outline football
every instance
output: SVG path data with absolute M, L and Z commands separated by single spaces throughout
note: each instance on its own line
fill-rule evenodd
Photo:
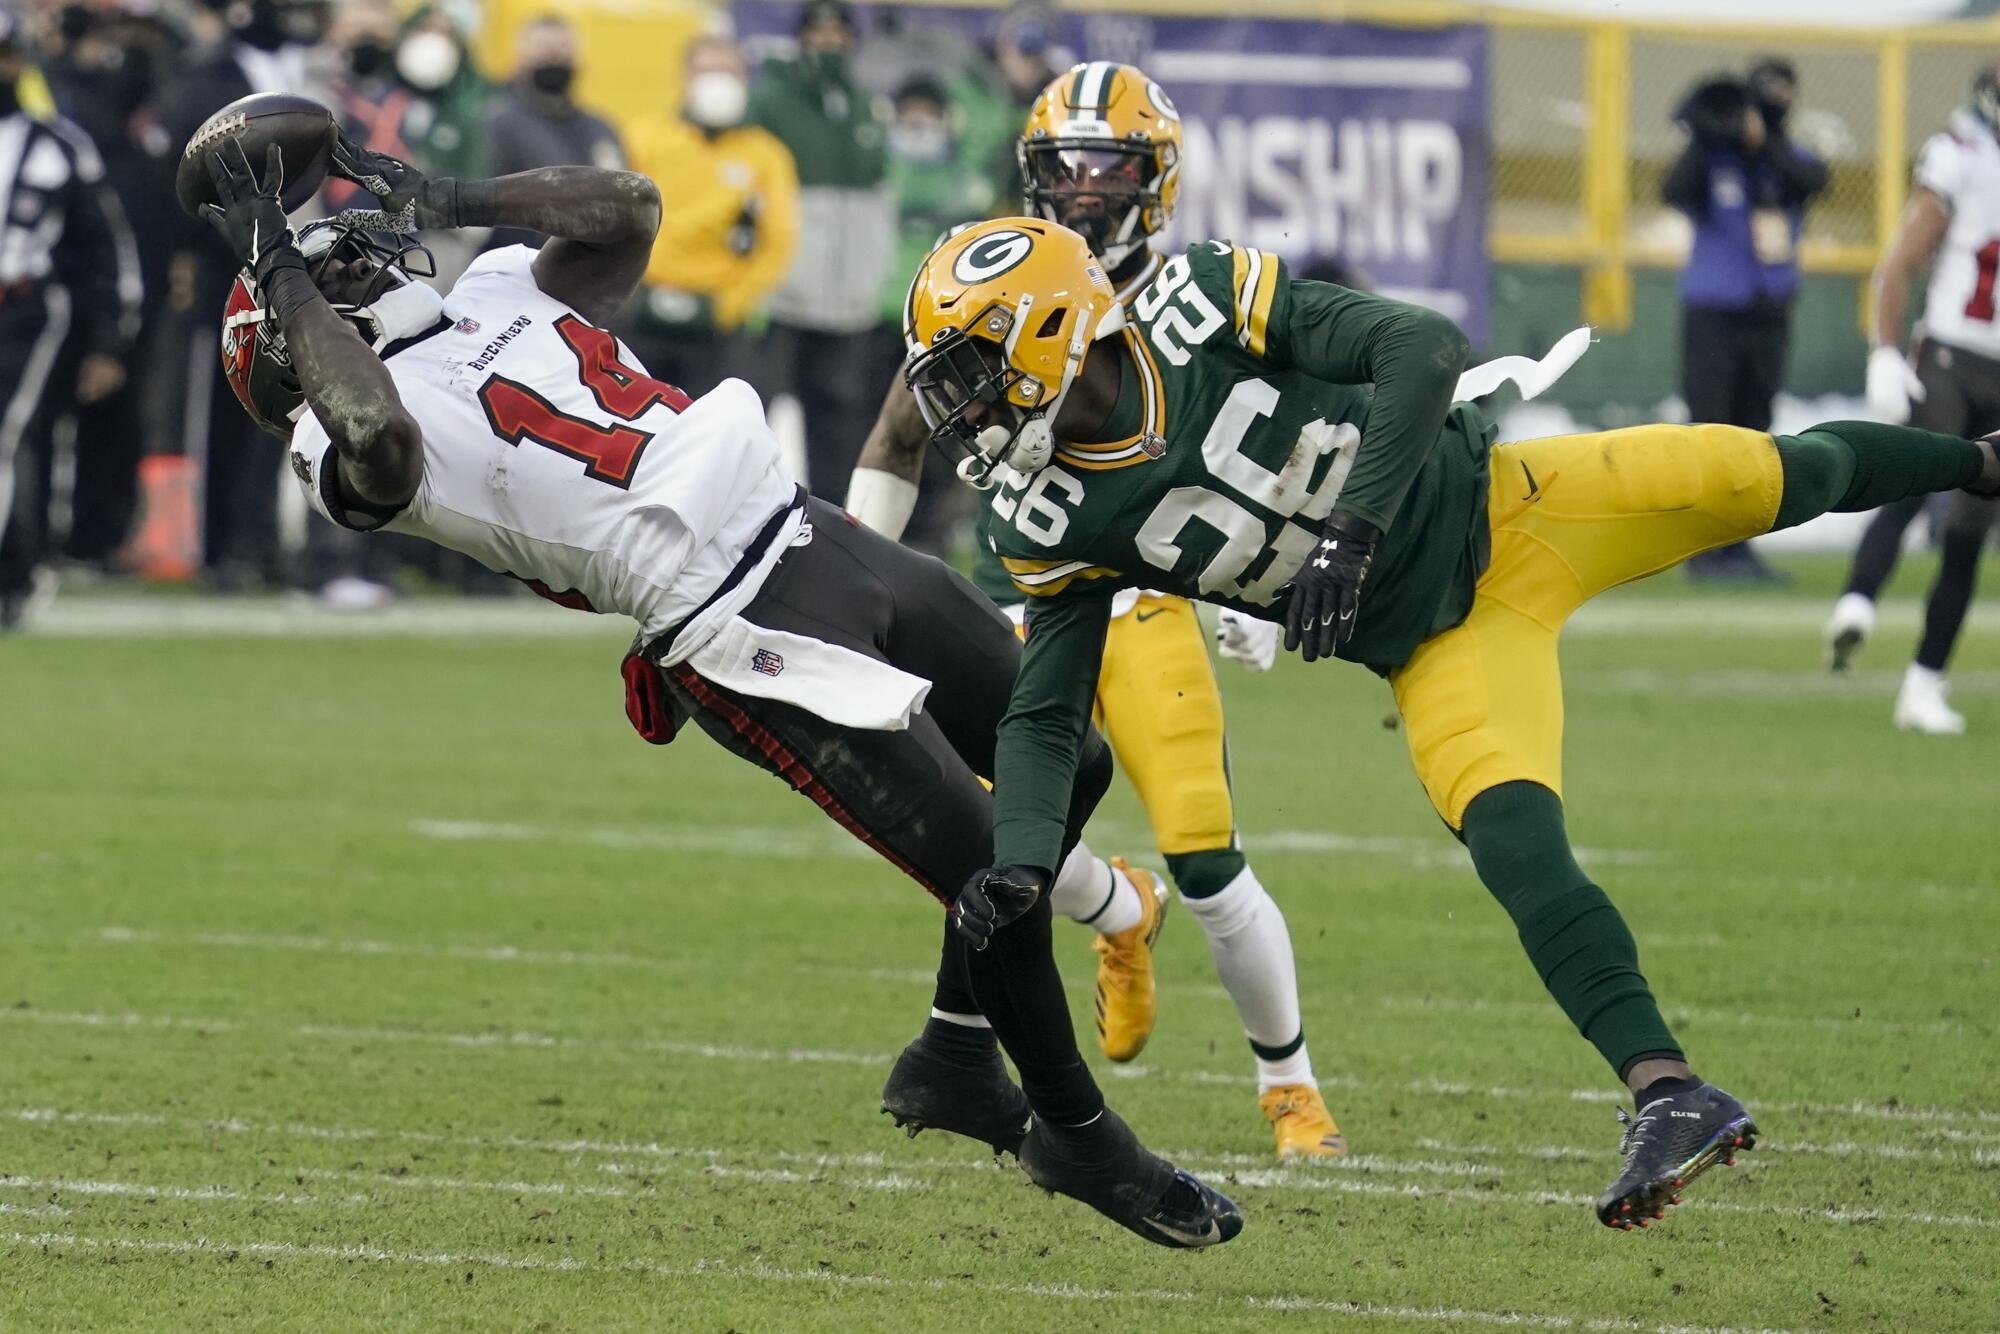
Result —
M 263 93 L 242 98 L 218 110 L 199 127 L 183 148 L 176 173 L 176 194 L 180 207 L 191 216 L 199 216 L 199 207 L 215 201 L 214 185 L 208 170 L 207 155 L 232 139 L 239 140 L 253 168 L 262 176 L 268 145 L 279 144 L 285 167 L 282 201 L 287 213 L 300 207 L 315 193 L 327 174 L 338 130 L 331 110 L 310 98 L 281 93 Z

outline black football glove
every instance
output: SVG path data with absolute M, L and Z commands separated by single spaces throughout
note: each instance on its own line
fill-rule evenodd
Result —
M 373 152 L 341 133 L 331 155 L 331 172 L 356 184 L 377 197 L 378 209 L 344 209 L 340 217 L 367 230 L 406 234 L 428 227 L 457 227 L 456 181 L 447 178 L 431 179 L 411 165 L 389 155 Z
M 1321 538 L 1290 583 L 1285 615 L 1285 650 L 1297 650 L 1307 662 L 1332 655 L 1352 637 L 1361 593 L 1380 533 L 1372 522 L 1335 511 L 1321 523 Z
M 282 151 L 275 142 L 268 147 L 264 179 L 260 184 L 240 140 L 232 137 L 208 155 L 207 167 L 216 192 L 216 202 L 202 205 L 200 213 L 216 230 L 261 287 L 265 285 L 272 271 L 281 267 L 306 268 L 280 198 L 284 173 Z
M 1008 925 L 1030 910 L 1045 890 L 1049 876 L 1037 869 L 1016 866 L 986 868 L 974 874 L 958 895 L 952 913 L 953 927 L 974 951 L 985 950 L 995 931 Z

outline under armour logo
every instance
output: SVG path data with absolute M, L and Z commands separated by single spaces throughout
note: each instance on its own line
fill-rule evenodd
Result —
M 1331 554 L 1338 551 L 1338 540 L 1328 539 L 1321 544 L 1320 553 L 1313 561 L 1313 568 L 1322 570 L 1330 568 L 1331 562 Z

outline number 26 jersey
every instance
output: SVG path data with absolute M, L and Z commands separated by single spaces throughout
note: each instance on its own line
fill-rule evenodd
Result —
M 1315 378 L 1290 364 L 1291 328 L 1296 319 L 1320 331 L 1362 326 L 1381 299 L 1330 284 L 1290 281 L 1278 256 L 1210 240 L 1173 257 L 1126 306 L 1127 377 L 1111 422 L 1119 438 L 1099 444 L 1058 443 L 1052 463 L 1031 477 L 1014 476 L 992 492 L 985 532 L 1029 611 L 1052 600 L 1099 596 L 1125 586 L 1154 588 L 1276 619 L 1279 596 L 1317 541 L 1317 525 L 1336 505 L 1368 424 L 1373 389 Z M 1421 641 L 1463 616 L 1487 556 L 1486 455 L 1492 432 L 1474 408 L 1458 405 L 1407 491 L 1371 568 L 1355 637 L 1339 655 L 1385 671 L 1401 664 Z
M 632 616 L 649 637 L 683 621 L 726 581 L 775 514 L 792 505 L 797 489 L 785 476 L 756 391 L 734 379 L 696 401 L 647 375 L 613 337 L 539 289 L 532 271 L 535 251 L 519 245 L 487 253 L 475 261 L 449 292 L 437 330 L 390 351 L 385 361 L 402 401 L 423 431 L 423 477 L 409 505 L 384 521 L 344 510 L 333 480 L 334 452 L 325 429 L 309 410 L 297 421 L 290 448 L 292 468 L 315 511 L 343 526 L 412 534 L 468 554 L 496 571 L 516 576 L 569 606 Z

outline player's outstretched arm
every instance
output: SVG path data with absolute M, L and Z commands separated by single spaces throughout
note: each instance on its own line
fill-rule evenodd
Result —
M 509 227 L 539 231 L 553 238 L 538 251 L 533 270 L 540 289 L 597 324 L 606 324 L 626 302 L 644 274 L 661 218 L 661 196 L 652 179 L 634 172 L 582 166 L 555 166 L 479 180 L 431 179 L 399 160 L 369 151 L 343 136 L 333 154 L 333 171 L 378 195 L 382 208 L 368 225 L 403 232 L 428 227 Z
M 929 431 L 912 392 L 899 376 L 890 386 L 852 473 L 846 503 L 848 512 L 869 528 L 893 539 L 900 539 L 914 509 Z
M 202 212 L 250 271 L 285 339 L 309 407 L 328 434 L 342 463 L 338 473 L 343 501 L 368 509 L 398 510 L 410 502 L 422 477 L 422 434 L 401 401 L 387 367 L 361 339 L 354 327 L 336 313 L 313 281 L 281 204 L 282 160 L 278 145 L 270 147 L 261 184 L 236 139 L 209 157 L 218 200 Z

